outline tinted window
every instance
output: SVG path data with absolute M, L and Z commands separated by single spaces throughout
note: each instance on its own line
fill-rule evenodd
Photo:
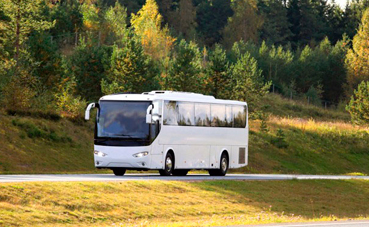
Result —
M 164 119 L 163 123 L 166 125 L 178 125 L 178 110 L 177 103 L 174 101 L 165 101 L 164 106 Z
M 193 103 L 185 102 L 177 102 L 178 110 L 178 125 L 195 125 L 194 109 L 194 105 Z
M 232 111 L 233 111 L 234 127 L 239 128 L 244 128 L 246 125 L 246 106 L 233 106 Z
M 134 102 L 112 101 L 101 101 L 100 103 L 99 114 L 97 124 L 97 137 L 122 138 L 148 138 L 149 132 L 149 126 L 146 122 L 146 111 L 151 102 Z
M 224 127 L 226 124 L 226 118 L 225 105 L 213 104 L 211 106 L 211 126 L 214 127 Z
M 210 104 L 195 103 L 195 122 L 196 126 L 210 126 Z
M 233 127 L 233 119 L 232 110 L 232 106 L 226 105 L 228 106 L 225 106 L 226 117 L 226 121 L 225 123 L 226 127 Z

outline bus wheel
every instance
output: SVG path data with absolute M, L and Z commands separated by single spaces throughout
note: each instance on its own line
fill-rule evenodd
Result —
M 174 170 L 173 173 L 174 176 L 186 176 L 189 171 L 190 170 L 184 169 L 176 169 L 178 170 Z
M 160 175 L 163 176 L 169 176 L 173 174 L 174 166 L 174 158 L 172 154 L 170 153 L 169 152 L 166 156 L 165 161 L 165 168 L 163 170 L 159 170 Z
M 127 169 L 121 168 L 114 168 L 112 169 L 114 174 L 114 175 L 119 176 L 123 176 L 125 174 L 126 170 Z
M 227 155 L 224 153 L 223 153 L 220 160 L 220 168 L 218 169 L 211 169 L 209 170 L 209 174 L 212 176 L 225 176 L 227 172 L 229 165 L 229 161 Z

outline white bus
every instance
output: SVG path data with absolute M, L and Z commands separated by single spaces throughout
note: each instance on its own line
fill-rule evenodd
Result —
M 248 120 L 247 103 L 238 101 L 215 99 L 214 97 L 195 93 L 191 93 L 168 91 L 152 91 L 139 94 L 114 94 L 101 97 L 98 103 L 90 103 L 86 110 L 85 119 L 89 121 L 91 108 L 95 107 L 98 109 L 96 118 L 94 142 L 94 159 L 95 167 L 112 169 L 115 175 L 122 176 L 126 170 L 145 170 L 154 169 L 159 170 L 160 174 L 166 176 L 172 175 L 185 176 L 191 169 L 203 169 L 208 170 L 211 176 L 224 176 L 229 168 L 238 168 L 248 164 Z

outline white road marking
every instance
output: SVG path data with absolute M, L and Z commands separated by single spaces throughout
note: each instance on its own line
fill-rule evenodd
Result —
M 0 175 L 0 183 L 11 182 L 52 181 L 50 182 L 60 181 L 128 181 L 155 180 L 176 181 L 193 181 L 216 180 L 290 180 L 294 179 L 303 180 L 317 180 L 321 179 L 332 180 L 343 180 L 356 179 L 369 180 L 369 176 L 355 176 L 333 175 L 303 175 L 281 174 L 229 174 L 223 177 L 216 177 L 205 174 L 192 174 L 185 176 L 178 177 L 176 176 L 165 177 L 155 174 L 149 173 L 151 174 L 127 174 L 123 176 L 115 176 L 112 174 L 33 174 L 11 175 Z
M 300 224 L 296 225 L 294 224 L 272 225 L 268 225 L 264 226 L 264 225 L 261 227 L 299 227 L 316 226 L 343 226 L 347 225 L 351 226 L 354 225 L 358 225 L 363 226 L 365 224 L 366 224 L 365 226 L 369 226 L 369 222 L 350 222 L 338 223 L 331 222 L 327 223 L 319 223 L 315 224 L 311 223 L 307 224 Z

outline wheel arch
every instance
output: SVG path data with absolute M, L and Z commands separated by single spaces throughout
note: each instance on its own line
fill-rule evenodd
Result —
M 163 156 L 163 167 L 162 167 L 164 170 L 165 166 L 165 159 L 168 153 L 171 153 L 173 157 L 174 164 L 175 166 L 175 158 L 176 160 L 174 150 L 172 147 L 168 147 L 165 152 Z

